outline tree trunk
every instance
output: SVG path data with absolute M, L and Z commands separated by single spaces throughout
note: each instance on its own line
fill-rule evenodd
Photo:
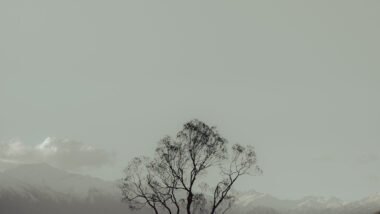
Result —
M 170 208 L 171 207 L 169 207 L 165 204 L 166 205 L 162 205 L 167 209 L 168 213 L 168 214 L 172 214 L 172 212 Z
M 175 202 L 176 210 L 176 214 L 180 214 L 180 208 L 178 204 L 176 203 Z
M 213 206 L 211 211 L 210 214 L 215 214 L 216 208 L 217 207 Z
M 155 213 L 155 214 L 159 214 L 158 210 L 155 208 L 153 208 L 153 209 Z
M 187 198 L 187 204 L 186 208 L 187 214 L 191 214 L 191 205 L 193 201 L 193 194 L 190 192 Z

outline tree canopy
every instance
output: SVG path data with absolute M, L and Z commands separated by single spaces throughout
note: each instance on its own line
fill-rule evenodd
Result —
M 130 208 L 137 209 L 148 206 L 157 214 L 163 212 L 180 214 L 181 213 L 209 213 L 211 214 L 228 212 L 234 201 L 234 197 L 231 193 L 231 189 L 240 176 L 257 174 L 262 172 L 257 163 L 257 159 L 255 151 L 252 146 L 244 146 L 237 144 L 228 147 L 228 141 L 219 134 L 215 127 L 211 127 L 198 120 L 193 120 L 184 124 L 183 129 L 179 131 L 174 138 L 167 136 L 160 140 L 158 144 L 153 157 L 137 157 L 132 159 L 125 170 L 125 176 L 121 188 L 123 196 L 123 200 L 129 203 Z M 214 169 L 218 170 L 219 181 L 211 185 L 202 182 L 206 172 Z

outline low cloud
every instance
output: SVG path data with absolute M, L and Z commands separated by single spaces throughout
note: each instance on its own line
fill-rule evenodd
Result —
M 47 137 L 42 143 L 35 146 L 31 146 L 18 141 L 14 141 L 0 145 L 0 168 L 5 169 L 17 165 L 35 163 L 47 163 L 60 168 L 68 170 L 77 170 L 85 168 L 91 168 L 103 166 L 112 162 L 112 154 L 104 150 L 93 147 L 80 142 L 66 139 L 60 139 Z

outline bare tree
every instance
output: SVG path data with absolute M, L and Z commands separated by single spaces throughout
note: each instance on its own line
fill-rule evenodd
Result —
M 261 169 L 257 165 L 256 154 L 253 147 L 249 146 L 245 147 L 238 144 L 233 145 L 230 153 L 227 147 L 227 140 L 218 133 L 215 127 L 210 127 L 204 123 L 198 120 L 192 120 L 184 125 L 182 130 L 173 138 L 167 136 L 160 141 L 157 147 L 153 158 L 142 157 L 133 159 L 129 164 L 125 171 L 126 175 L 121 186 L 124 200 L 129 202 L 131 208 L 138 209 L 149 205 L 155 213 L 163 212 L 180 214 L 181 213 L 208 213 L 212 214 L 219 213 L 226 213 L 231 207 L 235 199 L 231 194 L 231 188 L 241 176 L 257 173 L 261 173 Z M 212 168 L 218 169 L 221 177 L 214 187 L 210 188 L 206 185 L 203 186 L 202 191 L 198 187 L 207 171 Z M 206 191 L 211 189 L 210 194 L 205 194 Z

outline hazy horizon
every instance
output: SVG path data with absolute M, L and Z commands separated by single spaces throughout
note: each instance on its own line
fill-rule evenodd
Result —
M 3 0 L 0 4 L 0 170 L 22 163 L 46 162 L 59 168 L 111 180 L 121 178 L 123 169 L 131 158 L 141 155 L 152 155 L 157 142 L 166 135 L 175 135 L 186 121 L 196 118 L 216 127 L 229 142 L 255 146 L 263 176 L 243 177 L 235 187 L 239 190 L 252 189 L 286 199 L 297 199 L 307 195 L 334 196 L 347 200 L 356 200 L 378 192 L 380 188 L 380 98 L 380 41 L 379 14 L 380 1 L 280 1 L 276 3 L 267 1 L 194 1 L 188 2 L 166 1 L 94 1 L 86 0 L 46 1 Z

